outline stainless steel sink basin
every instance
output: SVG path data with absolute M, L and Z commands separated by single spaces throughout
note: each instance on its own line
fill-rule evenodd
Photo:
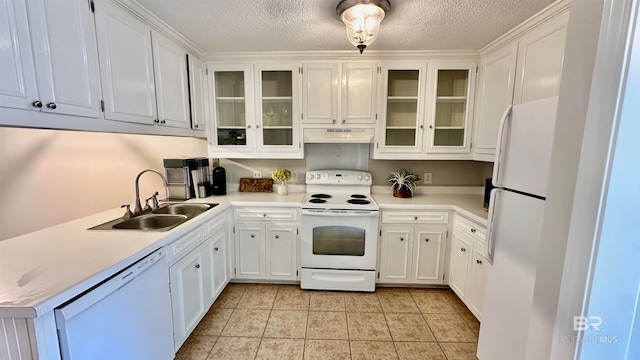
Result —
M 157 214 L 172 214 L 185 215 L 190 217 L 194 217 L 210 209 L 216 205 L 213 204 L 168 204 L 157 209 L 151 212 Z
M 167 231 L 197 216 L 218 205 L 219 204 L 196 204 L 174 203 L 170 203 L 162 206 L 154 211 L 126 219 L 124 218 L 118 218 L 97 226 L 91 228 L 88 230 L 128 230 L 151 231 Z
M 176 226 L 188 220 L 187 215 L 177 215 L 155 214 L 150 214 L 148 215 L 144 215 L 128 219 L 112 226 L 115 229 L 125 229 L 148 230 L 167 230 Z

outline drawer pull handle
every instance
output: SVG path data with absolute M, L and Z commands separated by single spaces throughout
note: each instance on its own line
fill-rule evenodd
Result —
M 266 212 L 264 215 L 263 213 L 263 217 L 267 217 L 267 216 Z
M 476 229 L 475 228 L 471 228 L 470 230 L 472 233 L 476 233 Z
M 195 267 L 197 269 L 201 268 L 200 267 L 200 264 L 196 264 Z
M 478 259 L 476 261 L 477 264 L 482 264 L 482 261 Z
M 418 220 L 418 217 L 416 216 L 415 215 L 414 220 Z
M 219 249 L 220 248 L 216 247 L 215 246 L 214 251 L 218 251 Z
M 463 252 L 464 252 L 467 250 L 464 248 L 459 249 Z
M 279 239 L 279 235 L 275 235 L 275 238 L 278 239 Z

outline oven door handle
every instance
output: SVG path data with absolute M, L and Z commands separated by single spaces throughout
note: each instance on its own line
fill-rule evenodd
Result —
M 327 210 L 323 211 L 305 210 L 301 210 L 301 215 L 306 216 L 317 216 L 334 217 L 338 216 L 343 217 L 378 217 L 378 211 L 337 211 Z

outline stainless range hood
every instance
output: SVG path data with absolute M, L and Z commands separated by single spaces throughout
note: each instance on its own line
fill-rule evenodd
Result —
M 373 143 L 374 129 L 369 129 L 333 128 L 324 128 L 310 129 L 304 129 L 304 134 L 303 138 L 305 143 Z

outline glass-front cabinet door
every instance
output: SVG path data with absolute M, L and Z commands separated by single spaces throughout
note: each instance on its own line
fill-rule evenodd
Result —
M 448 62 L 446 63 L 432 63 L 431 73 L 434 94 L 430 108 L 429 122 L 429 144 L 428 153 L 470 153 L 470 141 L 471 107 L 473 103 L 472 90 L 474 89 L 476 62 L 456 63 Z
M 381 121 L 379 121 L 379 133 L 374 152 L 375 158 L 382 158 L 395 159 L 400 152 L 406 158 L 421 158 L 423 150 L 425 81 L 426 64 L 422 62 L 414 63 L 391 63 L 381 65 L 382 73 L 380 93 L 380 105 Z
M 296 63 L 289 64 L 256 64 L 257 114 L 256 126 L 257 132 L 257 152 L 262 153 L 289 153 L 303 155 L 300 137 L 300 111 L 299 107 L 300 99 L 300 64 Z
M 210 144 L 214 155 L 231 156 L 238 152 L 252 152 L 255 147 L 255 138 L 253 130 L 253 89 L 252 84 L 253 74 L 251 65 L 230 65 L 228 66 L 213 66 L 210 72 L 210 84 L 213 101 L 213 110 L 214 126 L 210 126 L 211 131 Z

